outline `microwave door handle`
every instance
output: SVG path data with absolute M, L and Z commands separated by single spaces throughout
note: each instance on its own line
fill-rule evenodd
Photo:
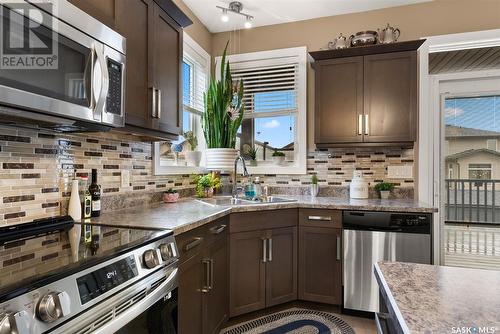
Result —
M 90 51 L 90 54 L 85 66 L 84 73 L 84 81 L 86 97 L 90 110 L 94 110 L 95 106 L 95 100 L 93 92 L 93 86 L 94 74 L 93 72 L 96 55 L 95 49 L 92 47 Z
M 96 103 L 96 112 L 101 112 L 99 111 L 105 112 L 105 108 L 106 98 L 108 93 L 109 87 L 109 76 L 106 58 L 104 54 L 103 46 L 101 45 L 99 49 L 96 53 L 97 55 L 97 60 L 99 63 L 101 71 L 101 89 L 99 93 L 99 96 Z M 99 121 L 101 121 L 100 116 L 101 116 L 99 113 Z M 94 120 L 96 115 L 94 112 Z

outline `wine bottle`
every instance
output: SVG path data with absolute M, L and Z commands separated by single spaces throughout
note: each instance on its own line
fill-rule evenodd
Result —
M 91 197 L 91 215 L 92 217 L 96 217 L 100 216 L 101 210 L 101 188 L 99 184 L 97 182 L 97 169 L 92 169 L 92 179 L 90 187 L 89 185 L 89 190 Z

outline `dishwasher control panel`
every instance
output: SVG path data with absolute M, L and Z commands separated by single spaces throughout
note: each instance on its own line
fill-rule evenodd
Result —
M 432 215 L 423 213 L 386 212 L 370 211 L 343 211 L 343 225 L 344 229 L 394 232 L 431 234 Z

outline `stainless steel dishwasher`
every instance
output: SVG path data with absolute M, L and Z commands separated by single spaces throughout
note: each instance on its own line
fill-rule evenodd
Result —
M 431 236 L 432 214 L 381 212 L 343 211 L 343 237 L 344 253 L 343 264 L 344 310 L 351 311 L 379 312 L 379 289 L 373 271 L 373 267 L 376 262 L 383 260 L 431 264 Z

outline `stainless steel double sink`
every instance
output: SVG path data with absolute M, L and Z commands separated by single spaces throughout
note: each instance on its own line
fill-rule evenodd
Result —
M 295 199 L 291 199 L 273 196 L 264 196 L 254 199 L 256 200 L 251 200 L 240 198 L 234 198 L 231 196 L 215 196 L 211 198 L 198 199 L 198 201 L 211 205 L 218 206 L 246 205 L 256 205 L 263 204 L 278 203 L 295 202 Z

